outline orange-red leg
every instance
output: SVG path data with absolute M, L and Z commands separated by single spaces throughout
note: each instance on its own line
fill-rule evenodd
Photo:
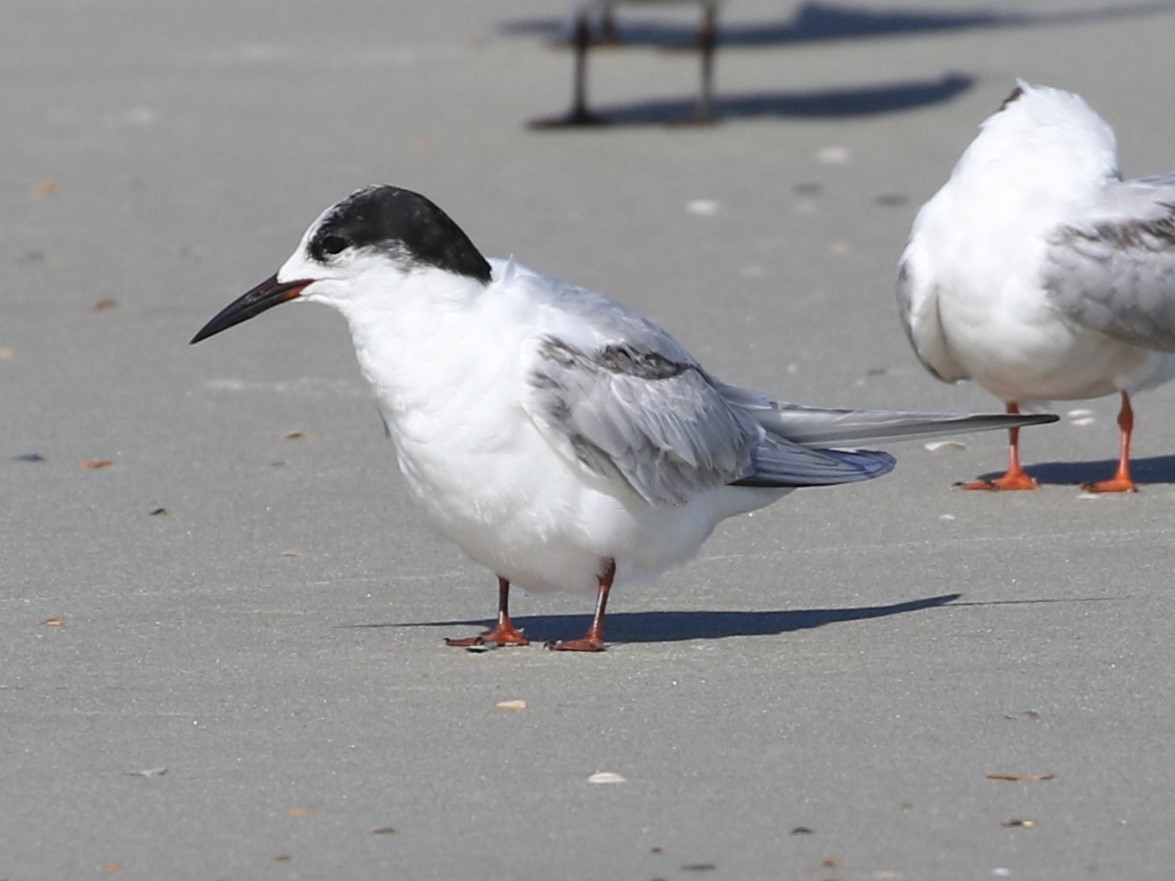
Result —
M 993 480 L 978 480 L 960 484 L 964 490 L 998 491 L 1027 490 L 1037 489 L 1038 483 L 1021 468 L 1019 453 L 1019 428 L 1010 428 L 1009 433 L 1009 465 L 1005 474 Z M 1015 403 L 1007 403 L 1006 412 L 1011 415 L 1019 414 L 1019 406 Z
M 608 597 L 616 571 L 615 561 L 610 558 L 605 561 L 604 571 L 598 578 L 598 591 L 595 612 L 590 626 L 585 636 L 579 639 L 549 643 L 548 647 L 554 650 L 567 651 L 599 652 L 605 650 L 604 635 L 604 621 Z
M 497 622 L 494 629 L 475 637 L 459 638 L 446 638 L 445 642 L 447 646 L 462 647 L 480 646 L 489 642 L 500 646 L 515 645 L 523 646 L 530 644 L 523 632 L 513 625 L 508 612 L 508 603 L 510 582 L 499 576 L 499 605 Z
M 1098 493 L 1125 492 L 1137 492 L 1137 487 L 1130 474 L 1130 447 L 1133 428 L 1133 412 L 1128 393 L 1122 391 L 1121 396 L 1121 406 L 1117 420 L 1120 431 L 1120 452 L 1117 470 L 1113 478 L 1093 483 L 1084 483 L 1080 486 L 1084 491 Z

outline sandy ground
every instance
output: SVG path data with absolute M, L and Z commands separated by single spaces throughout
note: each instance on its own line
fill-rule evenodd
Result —
M 474 633 L 494 611 L 494 579 L 430 532 L 408 501 L 340 318 L 319 307 L 285 308 L 192 349 L 186 341 L 218 309 L 278 267 L 320 209 L 363 183 L 388 181 L 425 192 L 449 211 L 486 253 L 518 259 L 624 300 L 655 317 L 723 378 L 809 403 L 975 411 L 999 407 L 981 388 L 939 385 L 914 360 L 895 318 L 893 270 L 914 214 L 1018 76 L 1080 91 L 1117 127 L 1128 174 L 1175 168 L 1170 49 L 1175 3 L 1051 0 L 801 6 L 750 0 L 729 3 L 718 64 L 719 126 L 665 126 L 691 107 L 697 58 L 650 46 L 688 36 L 693 13 L 622 17 L 637 45 L 593 55 L 591 99 L 612 127 L 535 133 L 525 123 L 566 109 L 571 58 L 550 43 L 567 9 L 555 1 L 153 3 L 146 0 L 8 0 L 0 33 L 0 185 L 6 218 L 0 242 L 0 386 L 5 414 L 0 460 L 0 879 L 688 879 L 884 881 L 1168 879 L 1175 859 L 1173 539 L 1175 388 L 1138 399 L 1139 495 L 1085 499 L 1071 484 L 1107 474 L 1116 448 L 1115 401 L 1060 403 L 1061 424 L 1027 434 L 1024 453 L 1046 485 L 1036 494 L 964 495 L 950 484 L 1002 466 L 1002 436 L 965 437 L 963 450 L 897 445 L 898 471 L 870 484 L 806 492 L 721 528 L 693 563 L 643 590 L 616 588 L 607 654 L 571 657 L 534 647 L 474 654 L 443 647 L 441 636 Z M 518 622 L 537 638 L 579 634 L 592 597 L 554 594 L 517 597 Z

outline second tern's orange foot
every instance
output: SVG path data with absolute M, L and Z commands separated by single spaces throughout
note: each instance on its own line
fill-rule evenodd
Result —
M 1038 488 L 1037 482 L 1023 470 L 1020 463 L 1019 446 L 1019 436 L 1020 428 L 1009 428 L 1008 467 L 1004 475 L 993 480 L 979 480 L 955 484 L 965 490 L 974 491 L 1005 491 L 1034 490 Z M 1007 415 L 1019 415 L 1020 411 L 1018 403 L 1010 402 L 1006 404 Z
M 1138 492 L 1138 488 L 1132 479 L 1128 477 L 1115 477 L 1110 479 L 1091 483 L 1083 483 L 1079 486 L 1084 492 L 1093 493 L 1113 493 Z
M 1034 490 L 1038 488 L 1038 483 L 1026 473 L 1021 472 L 1017 474 L 1007 474 L 993 480 L 979 480 L 957 484 L 964 490 L 985 491 L 1001 491 Z
M 1133 412 L 1128 393 L 1121 392 L 1121 406 L 1117 420 L 1120 431 L 1120 445 L 1118 465 L 1115 475 L 1110 479 L 1093 483 L 1082 483 L 1081 490 L 1092 493 L 1110 493 L 1137 492 L 1138 489 L 1130 474 L 1130 452 L 1133 427 Z

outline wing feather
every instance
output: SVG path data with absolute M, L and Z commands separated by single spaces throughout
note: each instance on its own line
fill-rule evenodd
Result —
M 762 434 L 755 422 L 728 408 L 700 367 L 693 363 L 672 360 L 652 350 L 611 344 L 589 354 L 550 335 L 537 342 L 530 375 L 532 413 L 560 446 L 572 450 L 577 460 L 598 474 L 621 481 L 652 505 L 680 504 L 701 491 L 733 482 L 752 472 L 751 452 Z
M 557 449 L 598 475 L 624 485 L 655 507 L 682 504 L 701 492 L 725 485 L 780 487 L 824 485 L 862 480 L 881 475 L 893 467 L 893 459 L 884 453 L 812 449 L 768 432 L 753 414 L 725 399 L 723 387 L 692 360 L 674 360 L 650 348 L 638 348 L 632 343 L 608 345 L 588 353 L 550 335 L 539 339 L 531 359 L 529 412 Z
M 1043 282 L 1056 309 L 1076 324 L 1146 348 L 1175 352 L 1175 175 L 1118 183 L 1108 189 L 1103 200 L 1078 220 L 1059 228 L 1050 239 Z

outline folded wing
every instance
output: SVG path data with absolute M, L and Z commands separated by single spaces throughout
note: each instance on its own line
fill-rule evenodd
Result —
M 1102 200 L 1077 221 L 1059 228 L 1049 240 L 1044 281 L 1054 307 L 1076 324 L 1146 348 L 1175 352 L 1175 174 L 1114 184 Z
M 865 480 L 889 471 L 894 460 L 885 453 L 811 449 L 770 431 L 751 412 L 726 399 L 724 387 L 678 349 L 629 343 L 607 345 L 587 351 L 548 335 L 538 341 L 530 360 L 528 412 L 555 447 L 599 476 L 624 484 L 653 506 L 682 504 L 701 492 L 725 485 L 780 487 L 823 485 Z

